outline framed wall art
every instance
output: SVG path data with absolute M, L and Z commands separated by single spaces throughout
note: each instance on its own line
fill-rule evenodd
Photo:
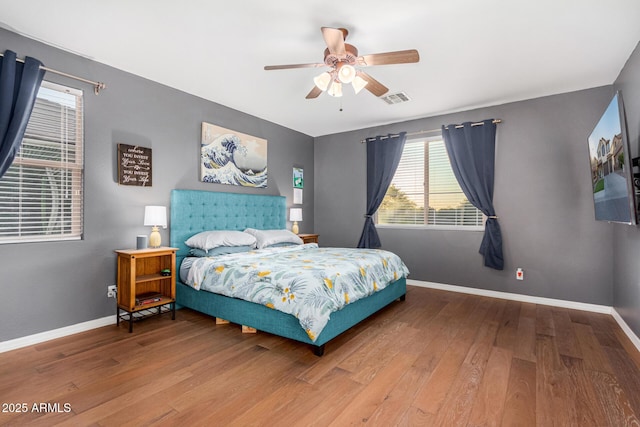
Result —
M 201 181 L 205 182 L 261 188 L 267 188 L 267 140 L 204 122 L 202 122 L 201 151 Z
M 122 185 L 141 186 L 152 186 L 152 149 L 149 148 L 124 144 L 117 144 L 118 176 L 118 183 Z
M 304 188 L 303 168 L 294 167 L 293 170 L 293 188 L 300 188 L 300 189 Z

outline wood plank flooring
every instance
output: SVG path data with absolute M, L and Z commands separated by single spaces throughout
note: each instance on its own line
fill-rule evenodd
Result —
M 137 322 L 131 335 L 126 324 L 110 326 L 0 354 L 0 425 L 133 426 L 149 425 L 284 426 L 338 426 L 364 424 L 379 426 L 615 426 L 640 425 L 640 355 L 611 316 L 545 306 L 447 292 L 409 286 L 406 301 L 398 301 L 326 345 L 325 356 L 316 358 L 309 346 L 263 333 L 242 334 L 238 325 L 216 325 L 213 318 L 185 309 L 178 311 L 175 322 L 167 315 Z

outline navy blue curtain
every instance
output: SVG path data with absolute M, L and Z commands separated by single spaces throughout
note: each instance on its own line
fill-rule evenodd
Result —
M 6 173 L 20 147 L 35 101 L 41 83 L 46 71 L 40 69 L 41 62 L 33 58 L 27 57 L 24 64 L 16 61 L 16 54 L 8 49 L 0 59 L 0 178 Z
M 401 158 L 406 138 L 406 132 L 402 132 L 397 135 L 377 136 L 375 139 L 367 140 L 367 208 L 364 227 L 357 248 L 381 248 L 381 243 L 373 220 L 373 216 L 382 202 L 387 190 L 390 185 Z
M 461 128 L 455 125 L 443 126 L 442 133 L 453 171 L 462 190 L 472 204 L 487 216 L 484 235 L 479 252 L 483 255 L 485 266 L 499 270 L 504 268 L 501 231 L 493 205 L 494 176 L 495 162 L 495 145 L 496 125 L 492 119 L 487 119 L 480 125 L 472 126 L 470 121 L 463 123 Z

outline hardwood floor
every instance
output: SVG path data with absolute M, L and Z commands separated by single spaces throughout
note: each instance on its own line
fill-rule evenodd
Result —
M 200 425 L 339 426 L 364 423 L 377 426 L 455 425 L 468 426 L 619 426 L 640 424 L 640 355 L 611 316 L 421 288 L 410 287 L 405 301 L 395 303 L 326 345 L 325 356 L 316 358 L 309 346 L 263 333 L 242 334 L 238 325 L 215 325 L 214 319 L 186 309 L 178 311 L 175 322 L 167 315 L 136 323 L 133 335 L 127 332 L 127 324 L 109 326 L 0 355 L 0 425 Z M 14 412 L 24 402 L 27 413 Z

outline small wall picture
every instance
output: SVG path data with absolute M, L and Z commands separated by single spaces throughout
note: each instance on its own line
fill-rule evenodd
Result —
M 203 121 L 202 126 L 201 149 L 201 181 L 205 182 L 261 188 L 267 188 L 267 140 L 220 127 Z
M 152 149 L 149 148 L 124 144 L 117 144 L 118 160 L 118 183 L 122 185 L 143 186 L 152 186 Z
M 303 168 L 298 168 L 294 167 L 293 170 L 293 188 L 300 188 L 300 189 L 304 188 Z

